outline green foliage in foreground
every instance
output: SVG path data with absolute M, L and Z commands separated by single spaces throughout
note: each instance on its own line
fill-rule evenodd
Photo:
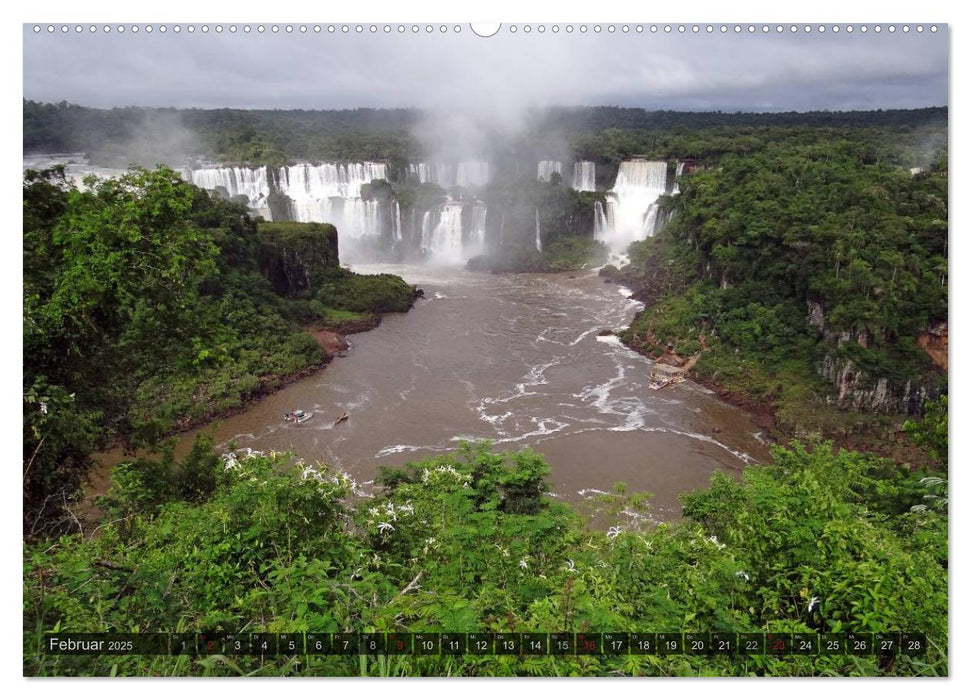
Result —
M 144 464 L 119 469 L 106 503 L 110 515 L 93 538 L 72 536 L 24 547 L 24 673 L 32 675 L 947 675 L 947 500 L 924 498 L 941 484 L 869 456 L 797 444 L 774 450 L 775 465 L 748 469 L 740 480 L 716 474 L 709 488 L 684 497 L 686 521 L 643 528 L 644 493 L 625 496 L 623 487 L 605 499 L 610 533 L 590 529 L 570 507 L 547 496 L 547 465 L 536 453 L 493 454 L 483 444 L 382 474 L 383 490 L 366 496 L 348 476 L 280 454 L 209 457 L 201 444 L 180 468 L 153 469 Z M 925 659 L 837 656 L 740 657 L 644 656 L 614 657 L 294 657 L 265 661 L 249 657 L 113 657 L 109 660 L 47 655 L 41 649 L 42 634 L 52 631 L 320 631 L 651 631 L 924 632 L 931 646 Z M 204 490 L 185 490 L 188 482 L 206 483 Z
M 241 408 L 245 402 L 328 360 L 305 326 L 330 323 L 374 325 L 374 313 L 408 310 L 415 294 L 410 286 L 394 275 L 360 276 L 338 267 L 337 232 L 331 224 L 257 224 L 242 205 L 224 201 L 184 181 L 175 171 L 162 167 L 152 171 L 135 169 L 118 179 L 91 182 L 84 190 L 66 184 L 62 168 L 24 174 L 24 369 L 23 373 L 25 534 L 54 526 L 89 469 L 89 454 L 117 439 L 135 446 L 155 443 L 163 435 Z
M 924 407 L 924 416 L 919 420 L 909 420 L 904 423 L 904 429 L 915 441 L 919 445 L 927 448 L 936 460 L 946 466 L 948 462 L 948 396 L 943 396 L 935 401 L 927 402 Z

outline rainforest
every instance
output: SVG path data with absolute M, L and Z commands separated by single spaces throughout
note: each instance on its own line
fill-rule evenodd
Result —
M 948 109 L 944 108 L 766 113 L 567 107 L 532 110 L 514 134 L 485 126 L 475 139 L 427 138 L 428 113 L 417 109 L 300 110 L 97 108 L 23 100 L 23 672 L 29 676 L 948 676 Z M 50 636 L 110 632 L 192 639 L 193 653 L 66 655 L 51 652 Z M 595 640 L 596 647 L 537 654 L 497 647 L 512 634 L 523 643 Z M 399 634 L 414 642 L 462 639 L 462 653 L 393 653 Z M 341 635 L 382 642 L 347 654 L 312 646 Z M 274 654 L 232 645 L 250 637 L 279 644 Z M 745 653 L 744 642 L 758 639 L 763 653 Z

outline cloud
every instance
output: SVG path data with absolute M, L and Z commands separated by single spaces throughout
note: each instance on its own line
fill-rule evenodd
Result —
M 193 107 L 289 108 L 416 107 L 475 114 L 493 122 L 514 121 L 528 108 L 550 105 L 614 104 L 659 109 L 787 110 L 897 108 L 947 104 L 948 32 L 896 34 L 706 34 L 532 34 L 502 32 L 486 40 L 470 33 L 338 34 L 159 34 L 36 34 L 24 27 L 24 92 L 26 98 L 103 107 L 127 105 Z

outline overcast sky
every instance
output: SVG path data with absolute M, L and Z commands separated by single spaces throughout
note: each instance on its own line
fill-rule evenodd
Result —
M 509 33 L 507 26 L 491 39 L 476 37 L 465 24 L 462 32 L 405 34 L 369 34 L 320 32 L 266 34 L 221 33 L 151 32 L 97 33 L 33 33 L 33 25 L 24 26 L 24 97 L 102 107 L 133 105 L 189 107 L 289 108 L 418 107 L 473 109 L 488 113 L 513 113 L 530 106 L 614 104 L 654 109 L 779 111 L 783 110 L 903 108 L 948 104 L 948 42 L 946 25 L 934 32 L 848 32 L 841 31 L 782 33 L 734 33 L 694 34 L 635 32 L 593 33 L 537 31 Z

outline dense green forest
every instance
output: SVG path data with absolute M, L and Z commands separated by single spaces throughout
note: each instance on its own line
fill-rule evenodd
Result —
M 253 221 L 245 207 L 222 200 L 188 183 L 171 169 L 139 170 L 81 191 L 64 183 L 63 170 L 29 171 L 24 180 L 24 365 L 23 370 L 24 526 L 27 533 L 62 524 L 57 521 L 90 467 L 90 453 L 118 440 L 131 447 L 155 445 L 163 435 L 241 408 L 243 404 L 330 360 L 306 329 L 356 322 L 373 325 L 373 313 L 408 310 L 416 292 L 397 276 L 358 276 L 339 267 L 337 231 L 328 224 L 269 224 Z
M 838 438 L 868 435 L 876 442 L 892 440 L 896 420 L 884 421 L 874 414 L 920 413 L 925 401 L 947 391 L 946 365 L 948 194 L 946 150 L 934 151 L 925 169 L 915 173 L 899 165 L 914 143 L 905 141 L 896 148 L 886 133 L 867 131 L 854 141 L 823 132 L 766 144 L 750 154 L 731 154 L 683 179 L 681 195 L 664 201 L 672 220 L 656 237 L 632 246 L 629 268 L 604 272 L 637 287 L 648 306 L 622 335 L 628 345 L 654 356 L 701 354 L 694 372 L 736 395 L 771 405 L 785 434 L 821 432 Z
M 174 109 L 123 108 L 97 109 L 62 103 L 52 104 L 23 100 L 24 152 L 84 152 L 102 164 L 135 162 L 147 165 L 205 157 L 218 161 L 243 164 L 278 165 L 295 161 L 343 161 L 386 160 L 397 173 L 409 163 L 433 155 L 413 134 L 424 116 L 420 111 L 368 109 L 317 111 L 300 110 Z M 490 158 L 497 163 L 529 157 L 534 159 L 561 156 L 565 144 L 571 144 L 576 156 L 606 164 L 634 155 L 661 153 L 664 157 L 701 158 L 752 145 L 750 134 L 817 129 L 880 129 L 909 132 L 947 123 L 947 109 L 884 110 L 873 112 L 743 113 L 650 111 L 637 108 L 603 107 L 551 108 L 528 114 L 526 129 L 514 138 L 497 133 L 490 139 L 490 124 L 476 125 L 493 149 Z M 597 175 L 611 181 L 616 171 Z
M 870 456 L 832 450 L 830 444 L 776 448 L 772 465 L 747 469 L 741 480 L 716 473 L 709 488 L 683 497 L 686 521 L 652 527 L 632 513 L 648 514 L 648 494 L 628 493 L 623 483 L 599 500 L 610 530 L 591 530 L 572 508 L 546 495 L 548 467 L 536 453 L 497 454 L 482 445 L 382 473 L 382 490 L 367 499 L 350 476 L 282 454 L 215 454 L 203 439 L 181 463 L 139 461 L 116 469 L 105 506 L 111 516 L 92 539 L 77 534 L 24 548 L 24 671 L 26 675 L 542 675 L 947 675 L 947 482 Z M 476 656 L 292 655 L 269 659 L 246 655 L 71 657 L 45 653 L 42 632 L 51 631 L 279 632 L 643 632 L 647 631 L 856 633 L 923 632 L 928 639 L 927 655 L 725 655 Z

